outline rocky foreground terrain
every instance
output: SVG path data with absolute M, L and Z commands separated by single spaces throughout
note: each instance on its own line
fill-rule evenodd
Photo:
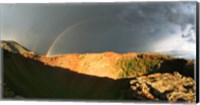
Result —
M 196 102 L 194 74 L 194 61 L 169 56 L 160 54 L 150 53 L 132 53 L 120 54 L 112 52 L 77 54 L 66 54 L 51 56 L 49 57 L 37 54 L 28 50 L 16 42 L 12 41 L 2 41 L 1 46 L 3 49 L 3 88 L 3 97 L 6 99 L 80 99 L 90 100 L 94 99 L 115 100 L 144 101 L 159 102 L 163 101 L 170 102 L 183 102 L 192 103 Z
M 146 76 L 137 77 L 137 78 L 130 81 L 131 87 L 131 96 L 137 99 L 149 99 L 158 101 L 167 100 L 170 102 L 175 102 L 179 100 L 181 101 L 194 102 L 195 102 L 195 98 L 194 85 L 195 84 L 193 79 L 188 77 L 183 76 L 177 72 L 172 73 L 166 73 L 160 74 L 162 73 L 157 73 Z

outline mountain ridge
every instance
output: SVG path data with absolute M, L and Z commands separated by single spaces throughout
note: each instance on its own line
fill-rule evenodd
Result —
M 3 47 L 3 65 L 4 69 L 3 76 L 3 98 L 19 99 L 23 98 L 28 99 L 82 99 L 101 99 L 114 100 L 154 101 L 158 102 L 160 101 L 175 102 L 184 101 L 190 103 L 194 103 L 195 101 L 194 66 L 194 61 L 185 59 L 175 58 L 161 54 L 145 53 L 132 53 L 120 54 L 112 52 L 80 54 L 64 54 L 48 57 L 29 52 L 31 51 L 23 49 L 23 46 L 19 45 L 13 45 L 18 47 L 11 49 L 4 49 L 5 45 Z M 11 47 L 5 47 L 8 48 L 13 48 Z
M 41 62 L 45 64 L 45 65 L 49 65 L 53 67 L 60 67 L 64 68 L 80 73 L 97 76 L 102 77 L 107 77 L 115 79 L 119 79 L 123 77 L 122 75 L 129 75 L 128 73 L 124 74 L 122 73 L 126 72 L 130 72 L 131 69 L 127 67 L 122 67 L 125 66 L 130 66 L 128 65 L 135 66 L 141 66 L 142 64 L 143 71 L 138 71 L 138 74 L 134 74 L 137 75 L 143 75 L 148 74 L 149 71 L 145 69 L 151 69 L 146 66 L 158 66 L 165 61 L 172 60 L 177 60 L 175 59 L 185 62 L 184 66 L 185 64 L 186 66 L 187 62 L 191 63 L 193 61 L 177 58 L 175 58 L 167 55 L 154 53 L 144 52 L 146 53 L 138 53 L 132 52 L 121 54 L 113 52 L 93 53 L 89 53 L 81 54 L 77 53 L 71 54 L 61 54 L 53 56 L 48 57 L 44 55 L 39 55 L 33 52 L 32 52 L 16 42 L 12 41 L 3 41 L 1 45 L 1 47 L 3 43 L 3 48 L 9 51 L 23 55 L 24 57 L 33 59 Z M 140 63 L 134 65 L 135 62 L 139 62 Z M 154 60 L 154 64 L 150 63 Z M 129 76 L 131 77 L 129 78 L 133 77 L 135 76 Z M 150 68 L 155 68 L 156 67 L 152 67 Z M 120 65 L 120 67 L 118 66 L 116 65 Z

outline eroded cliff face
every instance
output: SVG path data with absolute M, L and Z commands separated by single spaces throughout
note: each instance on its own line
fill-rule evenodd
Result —
M 4 41 L 2 47 L 4 52 L 3 56 L 4 76 L 4 83 L 6 83 L 4 91 L 4 97 L 8 97 L 13 98 L 15 95 L 26 98 L 37 98 L 68 99 L 107 99 L 140 100 L 150 100 L 159 102 L 160 101 L 176 102 L 181 100 L 185 102 L 195 102 L 195 94 L 194 67 L 194 61 L 185 59 L 175 58 L 166 55 L 150 53 L 132 53 L 120 54 L 112 52 L 77 54 L 65 54 L 48 57 L 31 52 L 19 44 L 7 42 Z M 9 90 L 15 91 L 10 93 Z

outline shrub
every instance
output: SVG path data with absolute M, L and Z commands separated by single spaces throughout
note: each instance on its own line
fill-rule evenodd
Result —
M 121 59 L 116 62 L 116 66 L 123 71 L 121 72 L 120 76 L 121 78 L 125 78 L 134 77 L 140 76 L 145 74 L 153 72 L 158 67 L 159 67 L 161 61 L 160 57 L 148 57 L 148 56 L 144 54 L 140 54 L 137 58 L 125 59 Z
M 85 55 L 81 55 L 79 56 L 80 60 L 83 60 L 85 57 Z

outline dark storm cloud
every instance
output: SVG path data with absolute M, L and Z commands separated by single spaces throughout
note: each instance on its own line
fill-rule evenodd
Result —
M 51 54 L 66 53 L 81 53 L 92 52 L 115 51 L 121 53 L 134 51 L 154 51 L 159 49 L 159 47 L 154 48 L 158 41 L 162 40 L 174 35 L 179 35 L 174 38 L 188 39 L 183 41 L 184 44 L 191 43 L 195 44 L 196 40 L 195 31 L 195 2 L 170 2 L 162 3 L 154 2 L 144 3 L 132 3 L 94 4 L 96 3 L 90 4 L 17 4 L 3 5 L 1 10 L 2 16 L 2 27 L 3 39 L 15 39 L 30 49 L 37 47 L 37 51 L 43 54 L 45 54 L 50 46 L 59 34 L 64 32 L 52 49 Z M 180 52 L 172 49 L 173 52 Z M 174 45 L 179 45 L 177 41 Z M 191 49 L 183 48 L 184 50 L 189 50 Z M 166 46 L 167 50 L 170 46 Z M 181 37 L 186 36 L 188 37 Z
M 35 46 L 37 41 L 42 42 L 39 47 L 43 47 L 39 49 L 42 53 L 46 52 L 49 46 L 60 33 L 66 29 L 64 28 L 71 27 L 69 26 L 75 24 L 78 22 L 88 18 L 95 17 L 103 17 L 108 15 L 112 15 L 112 13 L 115 13 L 120 10 L 120 5 L 116 7 L 116 6 L 112 4 L 108 6 L 104 5 L 100 5 L 76 4 L 4 4 L 1 11 L 2 13 L 2 24 L 3 38 L 14 38 L 18 41 L 31 49 Z
M 176 2 L 178 3 L 174 2 L 170 3 L 142 3 L 137 5 L 133 5 L 128 7 L 124 10 L 122 14 L 119 15 L 121 19 L 132 26 L 131 28 L 135 29 L 136 28 L 139 26 L 140 31 L 145 31 L 140 29 L 142 26 L 144 30 L 145 29 L 150 32 L 154 32 L 160 30 L 160 32 L 164 33 L 174 33 L 176 29 L 176 25 L 178 25 L 180 26 L 182 31 L 184 31 L 186 28 L 188 24 L 193 26 L 192 27 L 190 27 L 194 29 L 195 17 L 195 3 L 193 2 L 187 3 L 189 2 L 182 2 L 184 3 Z M 167 37 L 163 35 L 162 37 Z
M 137 39 L 142 36 L 146 42 L 143 43 L 144 46 L 150 47 L 144 50 L 155 51 L 160 51 L 160 52 L 178 56 L 183 57 L 190 57 L 195 58 L 195 49 L 196 49 L 195 45 L 196 41 L 195 26 L 195 15 L 196 17 L 195 10 L 195 3 L 193 2 L 174 2 L 170 3 L 143 3 L 127 7 L 119 16 L 123 22 L 124 21 L 131 26 L 129 27 L 133 29 L 133 33 L 137 33 Z M 181 35 L 186 36 L 188 37 L 181 37 Z M 151 45 L 152 43 L 154 46 L 153 48 Z M 162 41 L 163 39 L 164 43 Z M 180 47 L 183 46 L 185 47 Z

